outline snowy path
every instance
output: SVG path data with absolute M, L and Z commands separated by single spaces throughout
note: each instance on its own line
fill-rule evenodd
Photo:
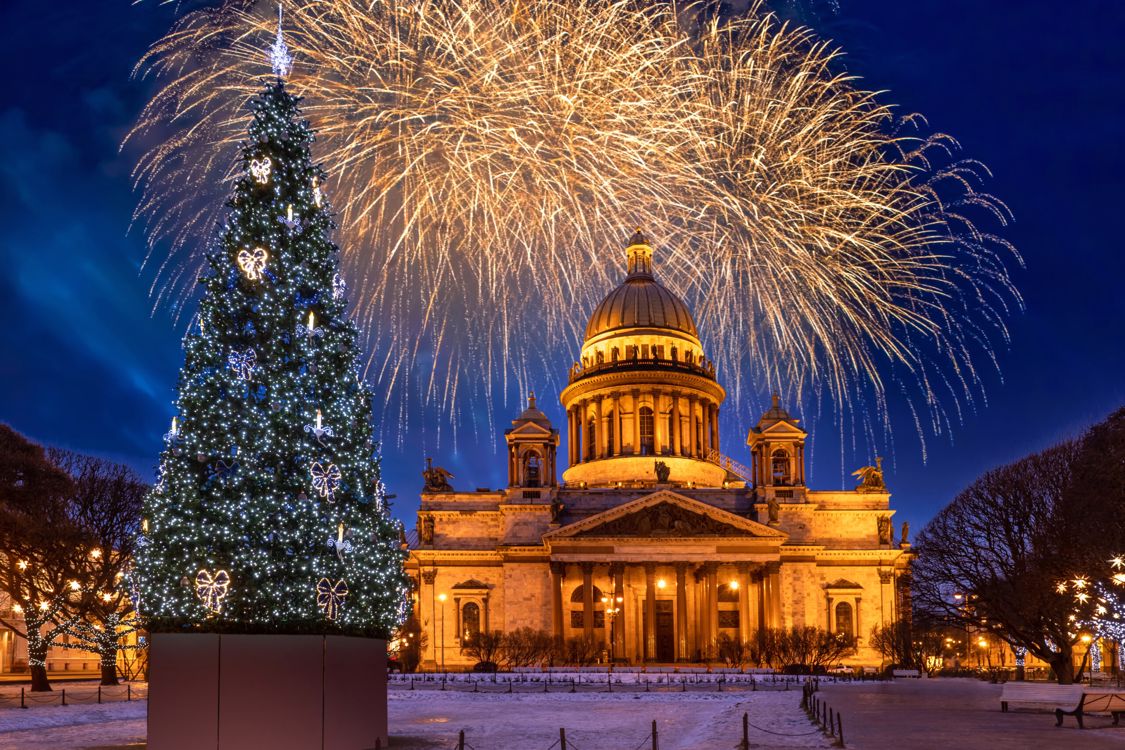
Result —
M 467 742 L 477 750 L 546 750 L 559 739 L 559 727 L 566 727 L 568 744 L 579 750 L 646 750 L 652 720 L 657 720 L 661 750 L 731 750 L 740 738 L 742 712 L 749 712 L 751 723 L 786 737 L 750 729 L 752 747 L 770 750 L 777 748 L 826 748 L 830 742 L 814 729 L 798 708 L 799 691 L 707 693 L 528 693 L 498 694 L 427 690 L 392 690 L 389 697 L 392 750 L 446 750 L 454 745 L 459 729 L 465 729 Z M 44 706 L 29 710 L 12 709 L 0 711 L 0 750 L 58 750 L 62 748 L 113 748 L 144 747 L 146 701 L 98 705 Z
M 662 750 L 731 750 L 741 738 L 741 713 L 749 712 L 751 724 L 780 734 L 776 736 L 751 728 L 750 741 L 755 748 L 829 748 L 830 742 L 814 729 L 799 708 L 800 691 L 787 691 L 723 693 L 554 693 L 496 694 L 429 691 L 392 691 L 390 697 L 390 721 L 394 748 L 421 750 L 452 747 L 460 729 L 465 729 L 467 742 L 477 750 L 546 750 L 559 739 L 559 727 L 566 727 L 567 740 L 578 750 L 632 750 L 639 746 L 646 749 L 652 720 L 656 719 Z

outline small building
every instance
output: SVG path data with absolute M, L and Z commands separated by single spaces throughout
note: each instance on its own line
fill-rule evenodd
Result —
M 508 486 L 501 490 L 453 491 L 440 469 L 428 471 L 408 566 L 415 579 L 415 609 L 428 641 L 422 664 L 455 669 L 473 665 L 460 646 L 478 632 L 529 627 L 562 638 L 594 638 L 614 662 L 632 664 L 689 662 L 716 659 L 716 643 L 724 635 L 747 643 L 762 629 L 809 624 L 858 639 L 853 664 L 878 665 L 883 657 L 866 645 L 873 627 L 891 623 L 909 608 L 909 543 L 895 537 L 889 498 L 879 465 L 862 470 L 862 486 L 850 491 L 817 491 L 806 486 L 805 448 L 809 435 L 777 398 L 747 431 L 748 467 L 726 456 L 720 446 L 719 415 L 726 395 L 685 303 L 656 280 L 651 243 L 638 231 L 627 244 L 625 276 L 591 314 L 581 350 L 559 398 L 565 410 L 565 469 L 559 478 L 558 452 L 564 438 L 532 397 L 505 433 Z

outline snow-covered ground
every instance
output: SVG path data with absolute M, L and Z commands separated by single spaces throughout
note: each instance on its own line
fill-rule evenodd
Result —
M 627 750 L 650 747 L 651 721 L 656 720 L 662 750 L 730 750 L 741 738 L 741 714 L 749 713 L 752 748 L 829 748 L 829 741 L 811 725 L 799 708 L 800 690 L 676 692 L 523 692 L 517 687 L 513 693 L 426 689 L 411 690 L 397 687 L 389 691 L 392 748 L 404 750 L 448 749 L 455 744 L 459 730 L 465 730 L 467 743 L 477 750 L 545 750 L 558 741 L 560 726 L 566 729 L 568 744 L 580 750 Z M 144 742 L 146 701 L 97 705 L 39 706 L 30 710 L 0 709 L 0 750 L 56 750 L 60 748 L 100 748 L 137 746 Z

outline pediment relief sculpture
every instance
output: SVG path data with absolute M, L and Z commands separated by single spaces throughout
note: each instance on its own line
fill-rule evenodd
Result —
M 575 536 L 650 536 L 655 537 L 688 536 L 719 536 L 746 535 L 747 531 L 667 502 L 663 502 L 616 519 L 611 520 L 579 533 Z

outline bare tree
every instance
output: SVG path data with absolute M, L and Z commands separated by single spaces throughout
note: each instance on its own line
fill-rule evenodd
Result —
M 84 587 L 81 617 L 68 626 L 67 631 L 76 638 L 76 646 L 99 654 L 103 685 L 116 685 L 119 650 L 135 647 L 123 645 L 123 639 L 143 629 L 135 610 L 126 577 L 139 535 L 143 500 L 147 487 L 131 468 L 98 458 L 56 449 L 48 449 L 48 459 L 71 476 L 73 489 L 69 499 L 69 513 L 73 521 L 82 531 L 90 546 L 89 554 L 83 559 L 78 579 Z
M 501 653 L 504 641 L 504 635 L 500 630 L 488 631 L 483 630 L 462 641 L 461 653 L 476 660 L 478 666 L 485 665 L 494 668 Z
M 916 612 L 911 620 L 901 619 L 885 626 L 876 626 L 872 629 L 868 644 L 881 653 L 886 664 L 891 664 L 904 668 L 911 668 L 923 670 L 932 675 L 937 670 L 946 647 L 945 638 L 947 633 L 937 623 L 927 616 Z
M 33 691 L 51 691 L 46 672 L 47 652 L 80 617 L 80 608 L 75 606 L 82 588 L 77 581 L 90 541 L 69 515 L 67 501 L 73 491 L 73 484 L 65 472 L 49 462 L 42 448 L 5 425 L 0 425 L 0 550 L 0 588 L 12 599 L 14 612 L 23 616 L 23 628 L 14 621 L 0 618 L 0 623 L 27 640 Z
M 922 607 L 962 626 L 970 625 L 1027 650 L 1050 665 L 1061 685 L 1073 682 L 1075 647 L 1081 636 L 1071 618 L 1077 613 L 1073 598 L 1058 591 L 1059 583 L 1095 569 L 1111 556 L 1125 551 L 1125 515 L 1120 511 L 1125 495 L 1125 408 L 1075 442 L 1071 440 L 984 474 L 956 497 L 919 534 L 914 567 L 914 597 Z

